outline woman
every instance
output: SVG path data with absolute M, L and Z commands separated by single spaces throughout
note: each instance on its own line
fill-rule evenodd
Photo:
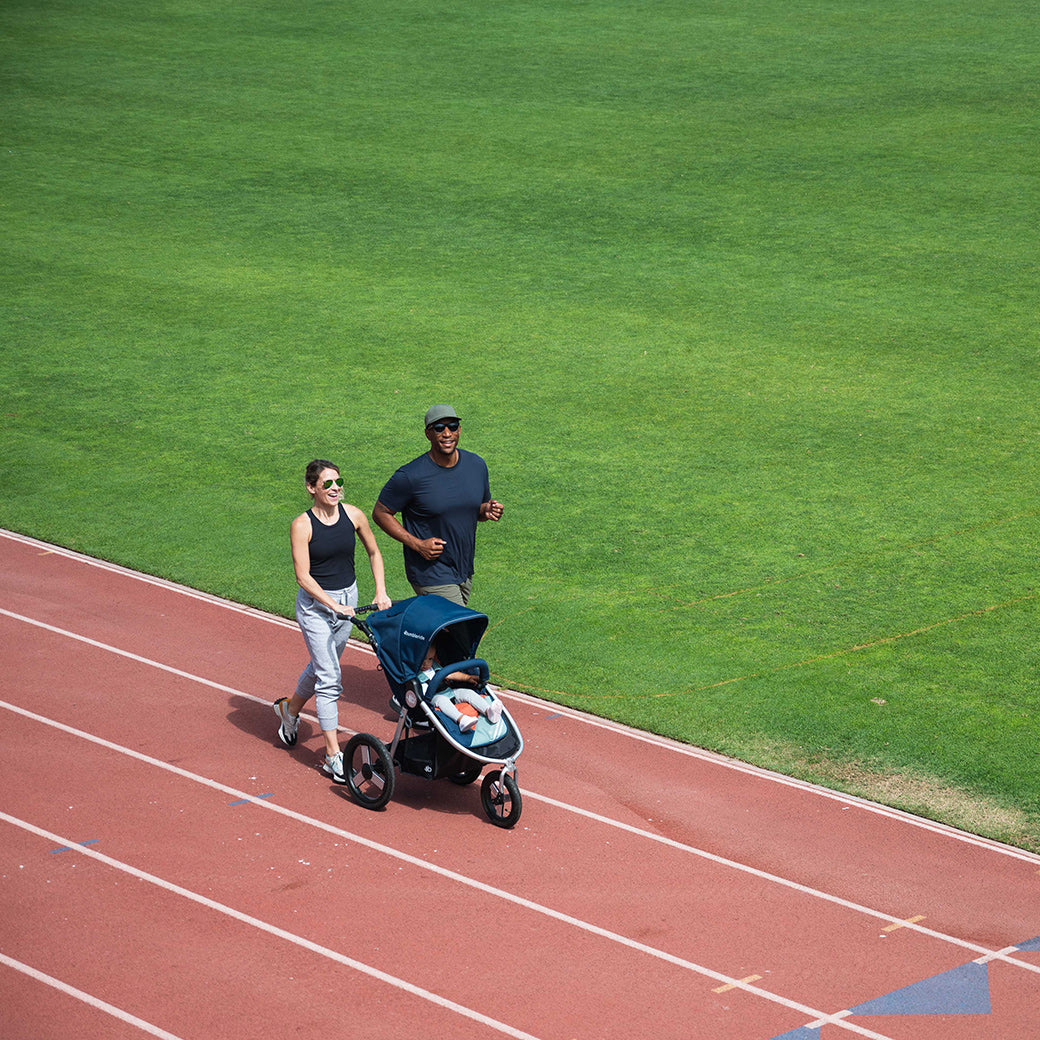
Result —
M 314 460 L 306 467 L 305 486 L 313 501 L 312 507 L 292 521 L 290 533 L 293 564 L 299 588 L 296 600 L 296 616 L 311 659 L 299 678 L 294 696 L 277 700 L 273 707 L 280 720 L 279 737 L 288 747 L 296 744 L 299 715 L 310 696 L 315 696 L 316 711 L 325 742 L 324 770 L 336 783 L 346 783 L 338 734 L 338 699 L 342 690 L 340 659 L 353 625 L 338 615 L 353 616 L 358 597 L 354 565 L 354 553 L 357 535 L 368 554 L 375 586 L 375 603 L 383 610 L 392 604 L 385 591 L 383 559 L 366 517 L 357 507 L 341 501 L 343 483 L 338 466 L 326 460 Z

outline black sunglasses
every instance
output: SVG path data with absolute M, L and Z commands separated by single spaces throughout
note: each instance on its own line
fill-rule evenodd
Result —
M 342 488 L 343 484 L 343 478 L 339 478 L 329 479 L 322 482 L 321 487 L 327 490 L 331 488 L 334 484 L 338 487 Z
M 443 422 L 439 422 L 432 424 L 432 429 L 437 433 L 442 433 L 446 429 L 454 432 L 458 430 L 460 426 L 460 420 L 455 419 Z

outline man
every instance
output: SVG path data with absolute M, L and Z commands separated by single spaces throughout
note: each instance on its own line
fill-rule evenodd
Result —
M 431 450 L 398 469 L 383 488 L 372 513 L 374 522 L 391 537 L 403 543 L 406 575 L 417 595 L 436 594 L 465 606 L 472 588 L 477 522 L 488 520 L 498 521 L 504 512 L 501 504 L 491 498 L 487 466 L 480 456 L 458 448 L 460 420 L 452 406 L 435 404 L 425 414 L 425 431 Z M 395 515 L 401 512 L 402 522 Z

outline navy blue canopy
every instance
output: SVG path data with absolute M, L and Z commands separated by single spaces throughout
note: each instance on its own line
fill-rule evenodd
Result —
M 487 616 L 435 595 L 408 598 L 394 603 L 389 609 L 372 613 L 365 620 L 371 631 L 375 650 L 388 677 L 398 683 L 406 683 L 418 674 L 433 638 L 439 635 L 437 642 L 442 665 L 475 658 L 477 648 L 488 624 Z

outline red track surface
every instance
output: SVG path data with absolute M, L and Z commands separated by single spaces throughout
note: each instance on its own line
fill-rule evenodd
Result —
M 504 697 L 526 741 L 518 769 L 525 810 L 515 830 L 496 829 L 482 814 L 478 789 L 399 776 L 394 798 L 381 813 L 358 808 L 318 770 L 320 736 L 311 718 L 292 752 L 278 744 L 271 701 L 290 692 L 304 660 L 303 642 L 292 624 L 0 531 L 0 914 L 0 1035 L 9 1040 L 158 1036 L 225 1040 L 320 1036 L 470 1038 L 751 1040 L 880 1037 L 896 1040 L 1036 1040 L 1040 1026 L 1040 857 L 508 692 Z M 367 649 L 347 650 L 341 724 L 389 740 L 388 687 Z

